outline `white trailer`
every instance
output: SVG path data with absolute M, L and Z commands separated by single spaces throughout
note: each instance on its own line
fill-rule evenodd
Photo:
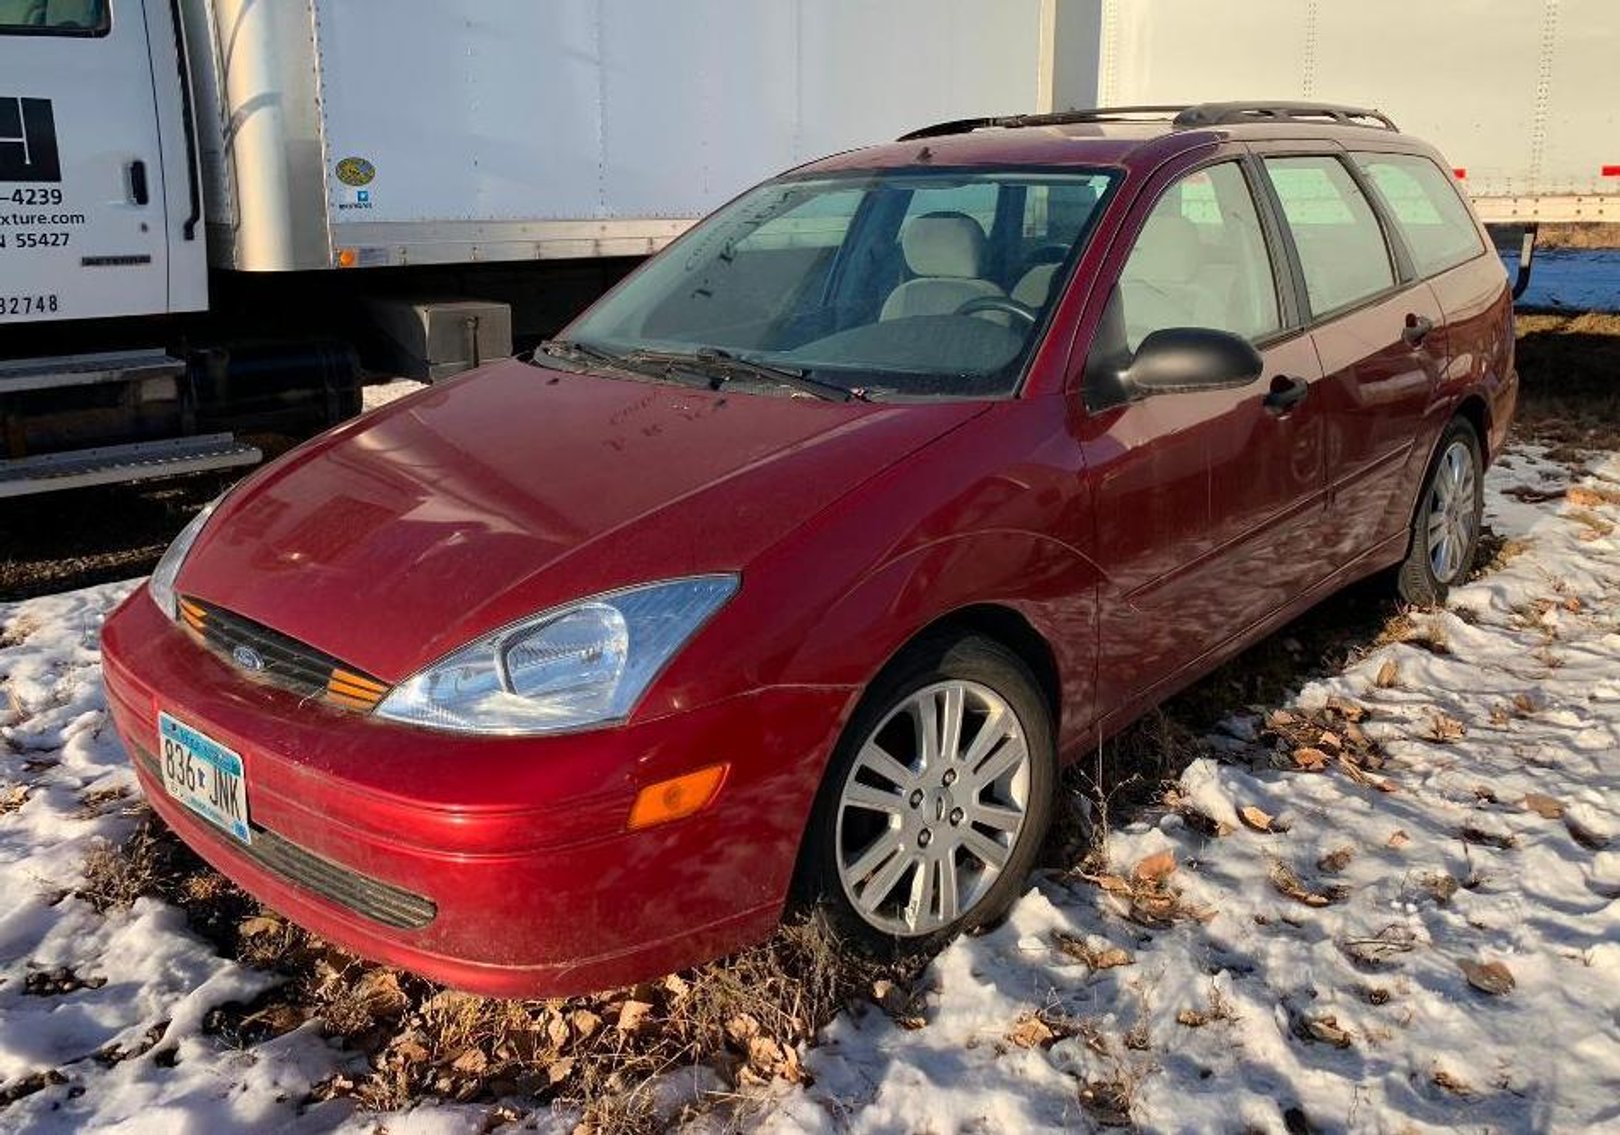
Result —
M 1047 0 L 1043 16 L 1054 29 L 1054 77 L 1043 86 L 1041 110 L 1238 100 L 1323 102 L 1376 108 L 1447 155 L 1486 224 L 1620 221 L 1620 5 L 1613 0 L 1242 0 L 1233 4 L 1197 0 Z
M 386 356 L 388 366 L 434 378 L 511 349 L 511 327 L 520 337 L 553 329 L 631 265 L 750 183 L 800 161 L 990 107 L 1033 108 L 1041 79 L 1042 0 L 690 0 L 0 0 L 0 468 L 0 496 L 257 460 L 236 433 L 306 430 L 355 409 L 350 348 Z

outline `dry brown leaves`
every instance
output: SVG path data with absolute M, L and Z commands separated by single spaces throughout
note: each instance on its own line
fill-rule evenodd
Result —
M 1239 816 L 1244 825 L 1255 831 L 1265 833 L 1271 833 L 1285 829 L 1274 827 L 1275 818 L 1258 807 L 1252 806 L 1245 806 L 1239 809 Z
M 1565 494 L 1566 500 L 1573 506 L 1584 508 L 1597 508 L 1606 505 L 1620 505 L 1620 492 L 1600 486 L 1579 485 L 1570 487 Z
M 1564 814 L 1564 807 L 1562 803 L 1554 798 L 1537 793 L 1529 793 L 1524 797 L 1523 804 L 1526 809 L 1534 812 L 1543 819 L 1554 820 L 1562 818 Z
M 1307 906 L 1322 907 L 1343 901 L 1351 893 L 1349 888 L 1342 885 L 1332 885 L 1314 888 L 1307 885 L 1292 868 L 1280 860 L 1275 860 L 1270 868 L 1269 877 L 1275 889 L 1283 895 Z
M 1331 697 L 1320 710 L 1275 710 L 1266 716 L 1260 740 L 1286 756 L 1288 766 L 1300 771 L 1317 772 L 1335 767 L 1358 784 L 1386 792 L 1396 792 L 1396 785 L 1386 777 L 1373 775 L 1373 771 L 1384 768 L 1385 761 L 1380 748 L 1361 726 L 1369 711 L 1365 707 L 1341 697 Z
M 1098 942 L 1057 931 L 1053 937 L 1059 950 L 1066 955 L 1081 961 L 1092 970 L 1102 970 L 1134 964 L 1134 958 L 1123 948 L 1104 942 Z
M 1353 962 L 1363 969 L 1379 969 L 1387 966 L 1400 955 L 1412 951 L 1417 943 L 1416 935 L 1407 925 L 1396 923 L 1386 926 L 1373 935 L 1338 939 L 1339 949 Z
M 1112 873 L 1081 876 L 1104 890 L 1111 907 L 1119 915 L 1144 926 L 1161 929 L 1179 920 L 1209 921 L 1216 912 L 1212 909 L 1195 907 L 1184 900 L 1180 892 L 1171 886 L 1169 880 L 1176 868 L 1174 852 L 1165 850 L 1146 857 L 1135 866 L 1128 877 Z
M 1377 688 L 1386 689 L 1395 687 L 1399 680 L 1399 665 L 1393 658 L 1384 660 L 1376 676 L 1374 683 Z
M 8 815 L 20 809 L 26 802 L 29 796 L 29 789 L 26 785 L 16 784 L 0 789 L 0 816 Z
M 1465 959 L 1457 962 L 1469 985 L 1482 992 L 1495 996 L 1504 996 L 1515 988 L 1516 982 L 1510 970 L 1500 961 L 1480 962 Z
M 1428 725 L 1423 735 L 1426 739 L 1443 744 L 1452 744 L 1466 736 L 1467 730 L 1463 723 L 1439 710 L 1431 710 Z
M 1302 1014 L 1294 1018 L 1293 1029 L 1295 1035 L 1309 1042 L 1328 1044 L 1338 1048 L 1350 1048 L 1353 1038 L 1349 1030 L 1339 1025 L 1334 1014 Z
M 1338 873 L 1344 870 L 1354 858 L 1356 851 L 1354 846 L 1346 844 L 1326 853 L 1317 860 L 1317 869 L 1325 873 Z
M 873 982 L 870 991 L 872 1000 L 900 1027 L 909 1030 L 921 1029 L 927 1022 L 923 1012 L 924 998 L 922 991 L 911 988 L 901 983 L 885 978 Z

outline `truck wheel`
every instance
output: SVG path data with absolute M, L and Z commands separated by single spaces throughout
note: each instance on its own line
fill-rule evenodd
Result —
M 1450 587 L 1464 580 L 1472 567 L 1480 535 L 1483 501 L 1483 462 L 1477 435 L 1471 423 L 1459 418 L 1452 421 L 1441 438 L 1414 515 L 1409 553 L 1398 574 L 1397 589 L 1404 601 L 1427 607 L 1444 602 Z
M 1016 655 L 992 639 L 968 635 L 924 640 L 902 657 L 870 690 L 837 745 L 813 811 L 802 860 L 800 895 L 815 904 L 816 917 L 839 938 L 869 954 L 884 957 L 935 950 L 957 934 L 999 918 L 1022 892 L 1050 822 L 1056 765 L 1050 710 L 1034 676 Z

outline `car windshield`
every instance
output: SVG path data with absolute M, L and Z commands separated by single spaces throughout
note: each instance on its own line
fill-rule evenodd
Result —
M 973 169 L 969 171 L 910 171 L 776 180 L 752 190 L 703 222 L 573 325 L 569 345 L 579 358 L 681 367 L 683 360 L 714 380 L 788 390 L 790 376 L 869 396 L 991 397 L 1012 393 L 1075 256 L 1113 183 L 1114 174 L 1095 170 L 1048 172 Z

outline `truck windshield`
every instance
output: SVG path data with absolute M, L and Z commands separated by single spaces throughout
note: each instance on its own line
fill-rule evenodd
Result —
M 620 358 L 646 352 L 727 357 L 786 370 L 868 395 L 992 397 L 1013 392 L 1075 257 L 1113 183 L 1114 174 L 1091 169 L 1059 173 L 976 169 L 952 172 L 926 170 L 778 180 L 756 188 L 703 222 L 573 325 L 569 338 L 583 350 Z
M 0 35 L 34 35 L 93 36 L 105 34 L 108 29 L 107 0 L 0 0 Z

